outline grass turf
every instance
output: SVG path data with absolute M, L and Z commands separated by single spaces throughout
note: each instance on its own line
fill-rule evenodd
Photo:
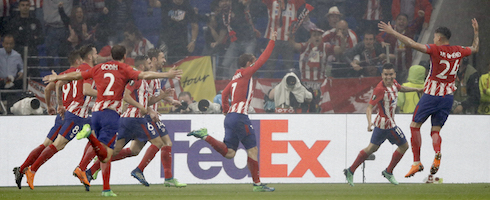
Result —
M 276 192 L 262 193 L 252 192 L 252 184 L 209 184 L 189 185 L 185 188 L 168 188 L 161 185 L 153 185 L 146 187 L 139 185 L 116 185 L 112 186 L 112 190 L 118 195 L 117 200 L 130 199 L 135 200 L 154 199 L 177 199 L 182 200 L 186 199 L 199 200 L 240 200 L 269 199 L 273 200 L 298 199 L 320 199 L 324 200 L 337 199 L 394 199 L 398 200 L 407 199 L 413 200 L 430 199 L 490 199 L 490 184 L 401 184 L 397 186 L 389 184 L 363 184 L 357 183 L 355 187 L 351 187 L 346 184 L 271 184 L 269 185 L 276 188 Z M 38 200 L 49 199 L 98 199 L 109 198 L 100 196 L 102 188 L 100 185 L 93 185 L 90 192 L 85 192 L 83 186 L 37 186 L 34 190 L 30 190 L 28 186 L 24 186 L 21 191 L 15 187 L 0 187 L 0 199 L 34 199 Z

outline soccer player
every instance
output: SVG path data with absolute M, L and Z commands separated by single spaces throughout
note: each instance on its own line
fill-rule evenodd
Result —
M 462 58 L 477 52 L 479 48 L 478 25 L 476 19 L 472 19 L 472 24 L 474 32 L 474 37 L 472 47 L 450 46 L 449 40 L 451 36 L 451 31 L 446 27 L 440 27 L 435 30 L 434 37 L 434 44 L 428 44 L 424 45 L 416 42 L 409 38 L 393 30 L 390 23 L 379 22 L 378 26 L 380 30 L 392 35 L 409 47 L 421 52 L 429 54 L 431 59 L 431 65 L 430 73 L 425 82 L 424 89 L 424 93 L 417 105 L 415 109 L 410 127 L 412 136 L 411 143 L 414 160 L 410 170 L 405 176 L 407 178 L 424 169 L 420 161 L 420 149 L 421 143 L 420 128 L 430 115 L 432 125 L 431 134 L 435 156 L 431 169 L 431 174 L 436 174 L 440 166 L 441 152 L 441 138 L 439 133 L 447 118 L 451 110 L 453 101 L 453 93 L 456 89 L 455 82 L 455 78 Z
M 41 154 L 45 148 L 51 145 L 56 138 L 63 124 L 64 120 L 61 114 L 57 114 L 55 121 L 55 125 L 51 129 L 43 143 L 34 149 L 33 149 L 24 162 L 20 167 L 15 167 L 13 170 L 15 177 L 16 183 L 19 189 L 21 189 L 21 182 L 24 174 L 29 166 L 33 164 Z M 56 89 L 56 83 L 52 82 L 47 85 L 44 91 L 47 108 L 48 114 L 53 115 L 57 112 L 56 111 L 51 102 L 51 93 Z M 79 51 L 74 51 L 69 54 L 68 59 L 70 65 L 70 69 L 74 69 L 82 63 L 82 59 L 80 57 Z M 73 99 L 73 95 L 68 95 L 72 93 L 72 89 L 71 85 L 67 85 L 67 89 L 63 91 L 67 94 L 62 102 L 57 102 L 60 104 L 58 108 L 59 109 L 66 107 L 68 107 Z
M 253 191 L 258 192 L 273 192 L 275 189 L 260 182 L 258 158 L 258 149 L 256 143 L 256 138 L 254 130 L 248 117 L 248 110 L 253 94 L 253 83 L 252 76 L 268 59 L 271 53 L 274 48 L 277 32 L 274 31 L 267 47 L 258 60 L 252 54 L 242 54 L 238 60 L 238 64 L 241 68 L 236 71 L 231 81 L 222 92 L 223 112 L 226 115 L 224 123 L 225 129 L 225 135 L 224 142 L 219 141 L 207 134 L 207 129 L 205 128 L 189 132 L 186 136 L 193 136 L 204 140 L 210 144 L 213 148 L 223 156 L 230 159 L 234 157 L 240 141 L 246 149 L 248 157 L 247 164 L 252 176 L 253 182 Z M 230 108 L 228 99 L 231 95 L 231 106 Z
M 70 142 L 82 128 L 84 124 L 89 123 L 90 119 L 88 116 L 88 106 L 91 98 L 97 95 L 96 91 L 92 87 L 92 80 L 79 80 L 77 81 L 72 81 L 67 85 L 68 89 L 64 88 L 63 91 L 70 91 L 70 93 L 64 92 L 62 97 L 59 95 L 63 100 L 59 99 L 58 102 L 64 102 L 70 95 L 73 98 L 70 104 L 65 108 L 61 105 L 59 105 L 58 112 L 64 120 L 63 126 L 59 129 L 59 133 L 54 142 L 42 151 L 42 152 L 32 165 L 26 171 L 27 182 L 30 188 L 34 189 L 33 181 L 36 171 L 55 154 L 64 148 L 68 142 Z M 71 68 L 66 71 L 65 74 L 70 72 L 79 71 L 85 71 L 93 67 L 97 56 L 96 48 L 92 45 L 86 45 L 81 48 L 79 52 L 80 56 L 84 61 L 84 63 L 75 68 Z M 61 81 L 57 81 L 56 86 L 58 91 L 60 87 L 67 82 Z M 82 179 L 81 179 L 84 184 L 90 184 Z M 73 175 L 78 176 L 78 173 Z
M 354 186 L 353 179 L 353 175 L 358 166 L 365 161 L 368 156 L 377 151 L 381 144 L 387 139 L 392 144 L 396 144 L 398 147 L 393 154 L 392 159 L 388 167 L 382 171 L 382 175 L 386 178 L 393 184 L 398 185 L 398 183 L 393 175 L 393 169 L 401 159 L 408 148 L 408 143 L 402 131 L 395 123 L 394 118 L 397 102 L 398 92 L 414 92 L 412 91 L 423 92 L 422 88 L 419 89 L 402 86 L 395 80 L 396 75 L 393 64 L 384 64 L 381 75 L 382 79 L 374 89 L 372 97 L 366 110 L 366 115 L 368 122 L 368 127 L 367 129 L 369 132 L 373 131 L 370 142 L 367 147 L 360 151 L 354 163 L 348 168 L 343 170 L 349 185 Z M 376 117 L 373 125 L 372 119 L 372 111 L 374 106 L 377 106 L 378 110 Z M 371 127 L 375 125 L 374 131 Z
M 77 135 L 77 139 L 88 138 L 99 159 L 102 163 L 101 165 L 103 180 L 103 189 L 102 196 L 117 196 L 110 188 L 109 182 L 110 178 L 111 158 L 113 154 L 114 144 L 119 126 L 119 120 L 122 109 L 122 100 L 125 87 L 130 80 L 143 79 L 168 78 L 180 77 L 183 71 L 172 68 L 168 73 L 145 72 L 137 71 L 128 65 L 123 63 L 126 56 L 126 47 L 119 45 L 115 45 L 111 51 L 112 56 L 114 60 L 105 63 L 99 64 L 90 70 L 81 72 L 74 72 L 62 75 L 56 75 L 53 71 L 53 75 L 44 76 L 43 81 L 47 82 L 51 82 L 59 80 L 65 80 L 94 79 L 97 90 L 97 99 L 93 109 L 91 124 L 95 134 L 91 134 L 92 130 L 90 125 L 86 124 L 82 130 Z

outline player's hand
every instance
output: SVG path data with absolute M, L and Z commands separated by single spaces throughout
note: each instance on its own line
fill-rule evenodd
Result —
M 60 116 L 63 121 L 64 119 L 64 115 L 66 111 L 67 110 L 63 107 L 65 106 L 60 106 L 62 105 L 58 106 L 57 112 Z
M 148 113 L 150 117 L 152 120 L 152 121 L 157 122 L 161 119 L 159 119 L 160 114 L 157 112 L 151 109 L 148 109 L 149 113 Z
M 140 111 L 142 115 L 144 115 L 148 114 L 148 109 L 144 108 L 141 108 Z M 150 108 L 150 110 L 151 110 L 151 109 Z
M 474 32 L 478 32 L 479 28 L 478 23 L 475 17 L 474 19 L 473 17 L 472 21 L 472 25 L 474 29 Z
M 277 37 L 277 31 L 273 31 L 271 34 L 271 40 L 276 41 Z
M 176 70 L 177 66 L 174 66 L 168 71 L 169 77 L 167 78 L 171 79 L 175 79 L 173 78 L 180 80 L 181 77 L 183 72 L 182 70 L 177 70 L 177 68 Z
M 50 75 L 44 76 L 43 78 L 43 82 L 46 83 L 52 82 L 56 81 L 57 75 L 57 73 L 52 70 L 52 74 Z
M 379 31 L 381 32 L 385 32 L 389 34 L 393 34 L 395 31 L 392 27 L 389 21 L 386 25 L 386 23 L 382 21 L 381 20 L 378 24 Z
M 178 107 L 182 106 L 181 102 L 177 100 L 173 99 L 171 103 L 173 106 Z
M 373 131 L 372 127 L 374 126 L 372 122 L 369 122 L 367 130 L 369 131 L 367 132 L 372 132 Z
M 171 88 L 167 88 L 166 90 L 159 94 L 159 95 L 161 99 L 163 99 L 167 97 L 172 97 L 175 91 L 175 89 Z
M 56 113 L 56 111 L 54 107 L 50 105 L 47 107 L 47 113 L 50 115 L 55 115 Z

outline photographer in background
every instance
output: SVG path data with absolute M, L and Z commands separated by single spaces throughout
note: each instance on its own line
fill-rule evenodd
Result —
M 194 103 L 192 96 L 189 92 L 182 92 L 178 95 L 178 99 L 181 103 L 181 106 L 172 108 L 172 113 L 179 113 L 184 114 L 193 113 L 191 109 L 188 107 L 193 103 Z
M 222 114 L 221 105 L 217 103 L 214 103 L 206 99 L 203 99 L 198 102 L 195 102 L 193 103 L 188 106 L 189 108 L 193 114 Z
M 276 113 L 306 113 L 308 109 L 308 103 L 313 99 L 312 93 L 307 90 L 301 83 L 295 73 L 291 72 L 283 77 L 282 81 L 271 90 L 268 95 L 269 99 L 274 100 Z

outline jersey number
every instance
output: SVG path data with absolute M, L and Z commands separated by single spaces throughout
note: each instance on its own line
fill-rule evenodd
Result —
M 110 80 L 109 83 L 106 88 L 103 94 L 105 96 L 110 96 L 114 95 L 114 91 L 111 91 L 111 89 L 115 81 L 115 78 L 113 74 L 111 73 L 105 73 L 104 75 L 104 79 L 107 78 L 111 79 Z
M 233 83 L 232 82 L 231 88 L 232 86 L 231 100 L 231 102 L 233 102 L 234 94 L 237 84 L 237 82 Z
M 75 98 L 77 93 L 77 89 L 76 84 L 77 86 L 78 81 L 72 81 L 62 86 L 63 98 L 63 100 L 66 100 L 69 92 L 70 90 L 71 85 L 72 87 L 72 82 L 73 84 L 73 95 L 72 93 L 73 98 Z
M 446 67 L 442 72 L 435 76 L 438 78 L 443 79 L 447 79 L 447 74 L 450 69 L 452 71 L 448 74 L 450 75 L 454 75 L 456 74 L 459 67 L 459 60 L 460 59 L 456 60 L 452 69 L 451 68 L 450 63 L 446 60 L 440 60 L 440 63 L 438 64 L 445 64 L 446 66 Z

